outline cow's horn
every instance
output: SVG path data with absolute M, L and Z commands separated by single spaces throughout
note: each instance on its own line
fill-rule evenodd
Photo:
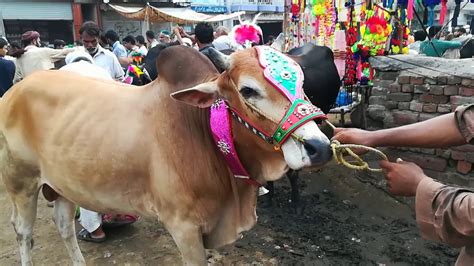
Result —
M 209 47 L 209 58 L 214 64 L 218 69 L 218 70 L 222 72 L 228 69 L 230 65 L 229 58 L 230 60 L 230 56 L 226 55 L 222 53 L 216 49 L 211 47 L 210 49 Z

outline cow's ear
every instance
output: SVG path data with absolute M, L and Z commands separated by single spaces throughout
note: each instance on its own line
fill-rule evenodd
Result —
M 170 96 L 174 99 L 185 103 L 194 106 L 201 108 L 206 108 L 211 106 L 213 102 L 217 99 L 218 95 L 218 87 L 216 81 L 212 81 L 195 86 L 195 87 L 179 91 L 171 94 Z

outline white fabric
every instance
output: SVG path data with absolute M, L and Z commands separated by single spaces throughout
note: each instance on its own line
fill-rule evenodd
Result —
M 148 50 L 145 46 L 141 46 L 138 50 L 139 52 L 145 56 L 147 55 L 148 51 Z
M 54 62 L 55 62 L 65 57 L 67 54 L 76 50 L 75 48 L 56 49 L 46 48 L 39 48 L 35 46 L 28 46 L 24 49 L 27 51 L 16 60 L 16 69 L 15 80 L 18 81 L 24 78 L 34 72 L 40 70 L 46 70 L 54 68 Z
M 160 43 L 155 39 L 153 39 L 153 40 L 150 44 L 150 49 L 154 47 Z
M 96 65 L 108 71 L 108 72 L 113 79 L 117 80 L 121 80 L 124 78 L 124 74 L 125 74 L 117 58 L 113 53 L 99 46 L 98 51 L 93 57 L 94 63 Z
M 85 76 L 89 77 L 98 78 L 109 80 L 113 80 L 108 71 L 98 66 L 85 61 L 78 61 L 80 62 L 76 62 L 68 64 L 60 68 L 60 70 L 63 70 L 78 73 Z
M 102 217 L 99 213 L 82 208 L 80 208 L 80 215 L 79 222 L 84 229 L 91 233 L 98 229 L 101 226 L 102 222 Z
M 245 14 L 245 12 L 241 11 L 228 14 L 210 15 L 196 12 L 189 8 L 158 8 L 148 4 L 143 7 L 120 6 L 120 5 L 109 4 L 107 5 L 123 16 L 131 19 L 140 20 L 147 20 L 151 22 L 172 22 L 180 24 L 185 24 L 201 22 L 216 22 L 234 19 Z
M 238 45 L 229 35 L 221 35 L 213 41 L 213 44 L 216 49 L 220 51 L 229 49 L 236 50 L 237 50 L 239 46 Z

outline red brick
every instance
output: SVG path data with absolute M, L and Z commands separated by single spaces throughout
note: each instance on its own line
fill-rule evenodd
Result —
M 435 103 L 442 104 L 447 103 L 449 99 L 448 96 L 442 95 L 435 95 L 427 94 L 423 94 L 421 95 L 420 96 L 420 100 L 421 102 L 430 103 Z
M 466 159 L 465 154 L 465 152 L 453 150 L 451 153 L 451 158 L 455 160 L 464 160 Z
M 459 95 L 464 96 L 474 96 L 474 88 L 460 87 L 459 91 Z M 472 101 L 474 102 L 474 98 Z
M 463 145 L 454 147 L 451 148 L 451 149 L 459 151 L 470 152 L 474 152 L 474 145 L 468 144 Z
M 452 85 L 448 86 L 447 85 L 444 89 L 444 95 L 457 95 L 459 90 L 458 86 Z
M 399 76 L 398 79 L 398 83 L 401 84 L 409 84 L 410 82 L 410 77 L 408 76 Z
M 395 123 L 399 125 L 411 124 L 414 123 L 418 122 L 418 120 L 419 114 L 414 112 L 406 111 L 393 111 L 393 118 Z
M 425 169 L 428 169 L 436 171 L 443 171 L 446 169 L 447 165 L 447 160 L 442 158 L 426 155 L 416 154 L 412 154 L 414 155 L 408 155 L 407 157 L 407 161 L 409 161 L 413 162 L 417 164 L 421 167 Z
M 423 107 L 423 103 L 420 103 L 415 101 L 411 101 L 410 104 L 410 110 L 418 112 L 422 112 Z
M 440 113 L 447 113 L 451 112 L 451 105 L 449 104 L 439 104 L 438 106 L 438 110 L 436 110 Z
M 393 101 L 404 102 L 408 102 L 412 100 L 412 95 L 409 93 L 391 93 L 387 95 L 388 99 Z
M 414 85 L 422 85 L 424 82 L 424 78 L 422 77 L 418 77 L 412 76 L 410 79 L 410 83 Z
M 472 169 L 472 164 L 468 162 L 464 161 L 458 161 L 457 166 L 457 171 L 463 174 L 468 174 Z
M 450 103 L 454 105 L 460 105 L 469 104 L 473 102 L 473 99 L 471 97 L 459 96 L 450 96 Z
M 419 117 L 419 121 L 423 121 L 435 118 L 435 117 L 439 116 L 438 114 L 428 113 L 420 113 Z
M 435 95 L 443 95 L 444 93 L 445 86 L 437 85 L 431 85 L 429 90 L 429 93 Z
M 400 85 L 396 83 L 391 83 L 393 84 L 390 84 L 388 88 L 391 93 L 398 92 L 402 91 L 401 90 L 401 85 Z
M 435 104 L 423 104 L 423 108 L 422 111 L 425 112 L 429 113 L 433 113 L 437 112 L 437 105 Z
M 402 92 L 413 92 L 414 90 L 414 86 L 411 84 L 403 84 L 401 88 Z

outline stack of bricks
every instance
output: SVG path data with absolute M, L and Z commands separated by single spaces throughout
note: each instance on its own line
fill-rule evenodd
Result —
M 399 71 L 378 72 L 376 76 L 369 100 L 369 105 L 367 111 L 369 129 L 375 129 L 388 128 L 422 121 L 454 111 L 458 106 L 474 102 L 474 79 L 452 76 L 423 77 L 404 70 Z M 465 145 L 448 149 L 427 149 L 399 148 L 388 151 L 397 156 L 415 162 L 423 168 L 434 178 L 450 182 L 466 185 L 474 185 L 474 145 Z

